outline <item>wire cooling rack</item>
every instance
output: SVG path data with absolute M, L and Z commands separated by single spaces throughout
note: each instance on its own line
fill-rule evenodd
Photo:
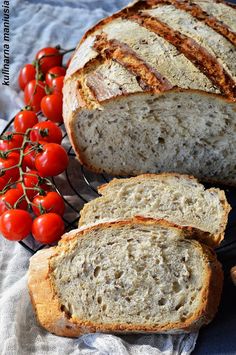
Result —
M 67 151 L 69 158 L 69 165 L 65 172 L 57 177 L 52 177 L 51 180 L 55 187 L 55 189 L 62 197 L 65 203 L 66 208 L 66 212 L 63 218 L 64 219 L 66 231 L 77 228 L 80 215 L 80 211 L 85 203 L 99 195 L 97 191 L 97 186 L 110 181 L 110 177 L 102 174 L 100 175 L 93 174 L 86 170 L 75 158 L 75 154 L 69 142 L 63 125 L 60 126 L 64 134 L 63 137 L 62 144 Z M 37 243 L 31 235 L 29 237 L 19 242 L 23 247 L 33 254 L 39 250 L 48 246 Z M 14 118 L 12 118 L 1 133 L 2 135 L 7 131 L 12 129 Z
M 113 177 L 103 174 L 96 174 L 89 171 L 78 162 L 72 147 L 69 142 L 63 125 L 60 126 L 64 133 L 62 144 L 66 148 L 69 159 L 69 165 L 65 172 L 57 177 L 51 179 L 55 187 L 55 189 L 62 197 L 66 206 L 66 212 L 63 219 L 66 227 L 66 231 L 77 228 L 81 210 L 84 204 L 99 196 L 97 188 L 100 185 L 109 182 Z M 224 241 L 221 244 L 216 250 L 221 261 L 227 260 L 236 259 L 236 188 L 228 188 L 224 188 L 228 200 L 231 205 L 232 209 L 230 213 Z M 47 247 L 47 245 L 43 245 L 36 242 L 31 235 L 19 243 L 32 254 L 43 248 Z M 1 133 L 2 134 L 11 129 L 14 117 L 6 126 Z M 206 185 L 206 187 L 210 187 L 210 185 Z

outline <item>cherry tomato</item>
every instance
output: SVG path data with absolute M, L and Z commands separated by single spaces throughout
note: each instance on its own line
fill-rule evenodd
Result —
M 36 187 L 41 189 L 44 190 L 44 191 L 49 189 L 49 187 L 40 175 L 38 171 L 34 170 L 30 170 L 25 173 L 24 172 L 23 180 L 25 187 L 32 188 Z M 28 189 L 26 190 L 27 192 L 26 193 L 29 199 L 31 200 L 39 193 L 38 189 Z M 18 188 L 21 192 L 23 190 L 22 187 L 21 183 L 18 183 L 17 186 L 17 190 Z
M 56 66 L 58 67 L 54 67 L 49 70 L 46 75 L 46 83 L 50 88 L 52 85 L 52 83 L 53 79 L 58 77 L 65 76 L 66 72 L 66 69 L 64 67 Z
M 32 150 L 32 146 L 30 145 L 28 145 L 24 150 L 24 156 L 23 161 L 25 165 L 31 169 L 35 170 L 35 157 L 37 153 L 37 151 L 36 150 Z
M 65 205 L 63 199 L 57 192 L 53 191 L 52 192 L 48 192 L 45 196 L 41 195 L 38 195 L 34 198 L 33 203 L 34 204 L 32 207 L 34 212 L 36 216 L 40 215 L 41 213 L 40 209 L 42 209 L 46 212 L 48 213 L 50 212 L 58 214 L 62 216 L 63 216 L 65 209 Z M 37 205 L 38 207 L 34 206 Z
M 62 140 L 62 132 L 60 128 L 53 122 L 49 121 L 45 121 L 37 123 L 34 127 L 32 131 L 30 133 L 30 140 L 34 142 L 37 141 L 56 143 L 60 144 Z
M 58 94 L 54 94 L 50 95 L 44 96 L 41 102 L 41 109 L 45 117 L 46 117 L 50 120 L 59 123 L 63 122 L 62 111 L 62 95 Z
M 2 191 L 6 185 L 7 183 L 7 182 L 4 178 L 4 176 L 3 176 L 1 177 L 0 178 L 0 191 Z
M 0 196 L 0 215 L 9 209 L 7 205 L 8 205 L 12 208 L 14 208 L 14 205 L 19 199 L 22 195 L 24 193 L 18 189 L 13 188 L 11 189 L 10 189 L 4 194 Z M 19 209 L 27 210 L 28 205 L 25 199 L 23 199 L 17 204 L 16 208 Z
M 36 82 L 36 80 L 31 80 L 26 86 L 24 90 L 24 100 L 25 104 L 31 106 L 33 110 L 34 111 L 38 112 L 40 109 L 40 105 L 42 98 L 46 95 L 44 87 L 45 87 L 45 84 L 41 81 Z
M 32 223 L 32 219 L 29 213 L 26 211 L 19 209 L 11 209 L 7 211 L 6 211 L 1 215 L 0 220 L 0 230 L 4 237 L 10 240 L 14 240 L 15 241 L 24 239 L 31 231 Z
M 42 49 L 36 54 L 36 59 L 39 60 L 40 68 L 43 73 L 46 74 L 49 70 L 50 69 L 57 66 L 61 66 L 62 64 L 62 56 L 57 48 L 51 47 L 47 47 Z
M 18 79 L 19 87 L 20 85 L 21 90 L 24 90 L 26 85 L 32 80 L 34 80 L 36 75 L 36 71 L 35 67 L 31 64 L 26 64 L 20 71 Z
M 54 78 L 52 81 L 52 86 L 53 94 L 62 94 L 63 87 L 64 83 L 64 76 L 59 76 L 61 77 Z
M 1 174 L 7 183 L 11 181 L 12 182 L 17 181 L 19 177 L 19 168 L 17 167 L 12 167 L 19 163 L 20 156 L 19 153 L 15 152 L 11 152 L 5 157 L 0 157 L 0 176 Z M 11 169 L 4 171 L 5 168 L 11 168 Z
M 24 133 L 28 130 L 27 129 L 31 128 L 36 124 L 38 123 L 38 119 L 36 113 L 33 111 L 26 110 L 22 110 L 15 116 L 14 123 L 14 128 L 16 132 Z
M 5 138 L 0 139 L 0 150 L 5 151 L 7 151 L 16 148 L 20 148 L 22 144 L 23 140 L 23 136 L 22 135 L 14 134 L 13 132 L 9 132 L 9 131 L 4 133 L 4 137 L 6 137 L 6 140 Z
M 35 239 L 40 242 L 44 244 L 49 244 L 59 240 L 62 235 L 64 231 L 64 223 L 62 219 L 58 214 L 54 213 L 48 213 L 41 215 L 34 219 L 32 227 L 32 233 Z
M 45 143 L 43 147 L 43 151 L 37 154 L 35 160 L 35 164 L 36 168 L 40 174 L 40 175 L 45 177 L 48 176 L 54 176 L 58 175 L 64 171 L 67 167 L 69 161 L 68 156 L 64 148 L 58 144 L 54 143 Z

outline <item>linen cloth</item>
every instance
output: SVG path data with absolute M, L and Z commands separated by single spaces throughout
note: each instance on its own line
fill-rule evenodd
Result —
M 137 335 L 115 336 L 107 334 L 90 334 L 82 336 L 77 339 L 69 339 L 55 336 L 43 330 L 37 323 L 31 305 L 27 288 L 27 272 L 30 254 L 17 243 L 10 242 L 0 236 L 0 355 L 26 355 L 30 354 L 45 355 L 61 355 L 74 354 L 88 355 L 92 354 L 105 355 L 125 355 L 190 354 L 194 348 L 198 333 L 175 335 Z M 2 130 L 7 121 L 23 106 L 22 96 L 19 92 L 17 81 L 19 70 L 24 64 L 31 62 L 39 49 L 46 46 L 59 44 L 66 49 L 75 47 L 85 30 L 102 18 L 126 5 L 129 1 L 123 0 L 86 0 L 46 0 L 42 1 L 26 0 L 10 0 L 10 87 L 0 85 L 0 129 Z

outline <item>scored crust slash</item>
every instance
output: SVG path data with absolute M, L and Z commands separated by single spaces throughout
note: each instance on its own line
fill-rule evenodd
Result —
M 236 140 L 234 129 L 236 114 L 236 66 L 235 62 L 236 44 L 236 9 L 223 2 L 213 1 L 202 1 L 198 2 L 167 0 L 137 2 L 115 14 L 101 21 L 85 34 L 76 50 L 67 72 L 64 88 L 64 120 L 70 140 L 81 163 L 92 171 L 124 176 L 145 173 L 175 172 L 195 175 L 199 180 L 235 185 L 235 156 L 230 147 L 235 146 Z

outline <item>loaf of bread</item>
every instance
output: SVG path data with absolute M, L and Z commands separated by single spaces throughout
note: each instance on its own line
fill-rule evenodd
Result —
M 131 218 L 135 216 L 140 216 L 159 219 L 164 219 L 181 226 L 190 226 L 195 229 L 193 234 L 211 246 L 217 246 L 223 238 L 228 218 L 228 214 L 231 208 L 226 199 L 224 191 L 214 188 L 206 189 L 194 178 L 190 176 L 175 174 L 146 174 L 126 179 L 114 179 L 109 183 L 100 187 L 98 191 L 102 196 L 91 201 L 85 205 L 81 212 L 81 216 L 79 222 L 79 226 L 111 220 L 119 220 Z
M 213 251 L 196 241 L 188 238 L 189 230 L 172 225 L 167 222 L 139 219 L 101 224 L 89 228 L 82 231 L 76 230 L 69 233 L 56 247 L 37 252 L 30 260 L 29 279 L 29 288 L 33 305 L 34 305 L 39 323 L 49 331 L 58 335 L 75 337 L 88 332 L 167 332 L 171 333 L 192 331 L 207 323 L 213 318 L 219 303 L 222 286 L 222 272 L 221 267 Z
M 136 175 L 142 173 L 173 172 L 186 173 L 204 180 L 236 185 L 236 131 L 236 7 L 222 1 L 204 0 L 148 0 L 139 1 L 108 18 L 103 20 L 86 33 L 76 50 L 66 76 L 64 87 L 64 120 L 71 142 L 80 161 L 90 169 L 97 172 L 104 172 L 115 175 Z

